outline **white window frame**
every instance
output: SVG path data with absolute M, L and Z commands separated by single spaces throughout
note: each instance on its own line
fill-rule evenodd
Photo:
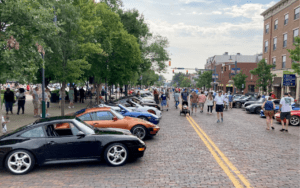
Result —
M 265 34 L 268 34 L 270 29 L 270 27 L 269 23 L 265 25 Z M 268 28 L 267 29 L 267 27 L 268 27 Z
M 266 53 L 268 52 L 268 40 L 264 42 L 264 51 Z M 267 44 L 267 46 L 266 45 Z M 267 47 L 267 48 L 266 48 Z
M 278 28 L 278 22 L 279 22 L 277 18 L 274 22 L 274 30 L 277 30 Z M 277 21 L 277 25 L 276 23 Z
M 277 37 L 274 37 L 273 40 L 273 51 L 277 49 Z M 275 40 L 276 38 L 276 42 L 275 44 Z M 275 45 L 275 49 L 274 47 Z
M 286 55 L 282 55 L 282 68 L 287 68 L 286 67 Z M 283 60 L 285 56 L 285 61 L 283 61 Z M 284 67 L 283 66 L 284 64 Z
M 300 6 L 299 6 L 295 8 L 294 11 L 294 20 L 298 20 L 300 17 Z M 297 14 L 296 12 L 297 8 L 299 11 Z M 296 18 L 296 15 L 298 14 L 298 18 Z
M 276 69 L 276 57 L 272 57 L 272 65 L 274 65 L 274 58 L 275 60 L 275 67 L 272 68 L 275 69 Z
M 283 48 L 286 48 L 287 47 L 288 33 L 284 33 L 283 35 Z M 286 40 L 285 39 L 284 37 L 285 37 L 286 34 Z M 286 43 L 284 42 L 286 41 Z
M 284 25 L 287 25 L 289 21 L 289 13 L 286 13 L 284 16 Z M 287 19 L 286 18 L 287 15 Z M 287 20 L 287 22 L 285 21 Z
M 293 31 L 293 42 L 295 42 L 295 38 L 298 36 L 300 36 L 299 33 L 299 28 L 295 28 Z M 298 35 L 295 36 L 295 31 L 298 30 Z

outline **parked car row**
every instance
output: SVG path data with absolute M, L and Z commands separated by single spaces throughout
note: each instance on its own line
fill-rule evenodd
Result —
M 238 95 L 240 96 L 234 96 L 234 103 L 233 101 L 234 107 L 240 108 L 239 107 L 241 106 L 242 109 L 249 113 L 253 113 L 258 114 L 261 116 L 259 117 L 265 118 L 264 111 L 261 107 L 265 100 L 264 98 L 258 98 L 255 96 L 251 95 L 247 96 L 243 95 Z M 292 105 L 291 118 L 289 123 L 294 126 L 299 126 L 300 124 L 300 105 L 295 103 L 293 104 Z M 271 100 L 275 103 L 275 114 L 273 118 L 277 120 L 275 121 L 281 122 L 280 115 L 280 113 L 278 113 L 280 104 L 280 99 L 275 99 Z M 286 122 L 285 118 L 284 121 L 285 122 Z
M 0 167 L 4 167 L 13 174 L 20 175 L 30 172 L 36 164 L 41 165 L 105 160 L 109 166 L 120 166 L 125 164 L 127 160 L 143 157 L 147 145 L 142 141 L 148 137 L 153 137 L 159 132 L 160 128 L 158 125 L 162 116 L 161 112 L 156 105 L 152 102 L 150 97 L 145 101 L 141 98 L 133 97 L 125 99 L 122 104 L 112 105 L 102 104 L 92 108 L 86 108 L 73 113 L 66 116 L 62 116 L 40 119 L 31 124 L 23 126 L 0 137 Z

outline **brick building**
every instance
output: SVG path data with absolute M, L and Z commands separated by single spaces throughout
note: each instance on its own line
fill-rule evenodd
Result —
M 235 55 L 228 55 L 228 52 L 226 52 L 222 55 L 216 55 L 212 57 L 208 58 L 207 62 L 205 66 L 205 69 L 209 69 L 213 71 L 213 75 L 214 74 L 214 70 L 216 70 L 216 74 L 218 74 L 218 79 L 217 77 L 216 82 L 218 82 L 217 90 L 222 90 L 225 92 L 229 92 L 227 91 L 233 92 L 234 90 L 234 85 L 230 84 L 229 81 L 233 79 L 232 71 L 235 72 L 231 69 L 235 68 L 235 59 L 237 62 L 237 68 L 241 70 L 242 72 L 248 76 L 246 79 L 246 84 L 243 90 L 243 93 L 254 92 L 258 92 L 258 89 L 255 88 L 257 78 L 258 77 L 251 74 L 250 71 L 257 67 L 257 63 L 262 59 L 262 55 L 261 54 L 255 55 L 240 55 L 242 54 L 238 53 Z
M 299 75 L 297 75 L 297 81 L 295 87 L 283 87 L 282 83 L 284 71 L 292 71 L 292 59 L 289 57 L 290 55 L 287 49 L 294 49 L 293 42 L 295 37 L 299 36 L 300 18 L 300 0 L 281 0 L 276 4 L 265 11 L 261 14 L 264 18 L 263 51 L 263 57 L 267 63 L 277 65 L 272 71 L 276 76 L 274 79 L 272 87 L 269 89 L 274 91 L 277 97 L 280 98 L 284 92 L 291 92 L 294 98 L 299 99 L 299 91 L 300 87 L 298 87 L 300 82 Z

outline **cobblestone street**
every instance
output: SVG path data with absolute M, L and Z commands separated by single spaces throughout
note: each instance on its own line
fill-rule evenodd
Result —
M 163 112 L 163 117 L 159 125 L 161 129 L 159 133 L 151 139 L 146 140 L 147 148 L 144 157 L 120 167 L 109 167 L 104 163 L 89 163 L 54 165 L 36 167 L 31 173 L 21 176 L 15 176 L 2 169 L 0 171 L 0 187 L 100 187 L 181 187 L 215 187 L 220 188 L 239 187 L 246 187 L 245 182 L 250 182 L 248 187 L 289 188 L 299 188 L 299 127 L 289 127 L 289 133 L 283 133 L 279 131 L 281 126 L 275 122 L 275 131 L 265 131 L 265 120 L 254 114 L 249 114 L 239 109 L 235 109 L 224 112 L 224 123 L 216 123 L 216 113 L 210 116 L 205 113 L 192 113 L 190 119 L 179 115 L 179 111 L 174 108 L 173 101 L 171 101 L 171 110 Z M 213 156 L 207 145 L 208 141 L 203 142 L 198 133 L 204 134 L 195 130 L 196 123 L 214 144 L 208 144 L 218 156 Z M 232 179 L 238 180 L 237 184 L 233 183 Z M 223 170 L 222 165 L 226 167 L 229 171 Z M 11 116 L 12 121 L 16 115 Z M 237 168 L 232 171 L 232 167 Z M 223 153 L 218 152 L 216 148 Z

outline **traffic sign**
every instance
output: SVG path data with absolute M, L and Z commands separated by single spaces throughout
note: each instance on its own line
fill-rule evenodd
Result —
M 295 86 L 296 81 L 296 77 L 295 74 L 284 74 L 283 81 L 283 86 Z

